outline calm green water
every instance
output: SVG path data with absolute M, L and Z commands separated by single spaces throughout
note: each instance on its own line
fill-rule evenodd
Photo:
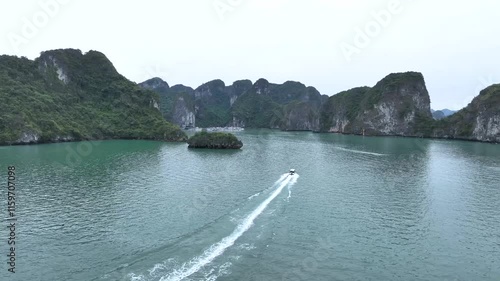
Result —
M 6 184 L 7 165 L 15 165 L 17 173 L 17 261 L 15 274 L 7 273 L 7 222 L 2 222 L 0 248 L 2 259 L 0 280 L 303 280 L 500 280 L 500 145 L 476 143 L 396 138 L 375 138 L 306 133 L 290 133 L 262 130 L 237 133 L 245 145 L 241 151 L 187 150 L 187 145 L 144 141 L 109 141 L 97 143 L 73 143 L 15 147 L 0 147 L 0 165 Z M 1 208 L 6 216 L 6 186 L 1 193 Z M 296 168 L 298 177 L 284 175 L 289 168 Z

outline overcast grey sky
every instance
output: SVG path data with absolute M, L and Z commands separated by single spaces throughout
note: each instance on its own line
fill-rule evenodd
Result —
M 323 94 L 331 95 L 357 86 L 371 86 L 391 72 L 418 71 L 423 73 L 431 96 L 432 108 L 438 109 L 445 108 L 458 109 L 466 105 L 483 88 L 494 83 L 500 83 L 500 41 L 498 19 L 500 1 L 492 0 L 461 1 L 401 0 L 158 0 L 124 1 L 82 0 L 0 0 L 0 53 L 36 58 L 41 51 L 60 48 L 72 48 L 101 51 L 111 60 L 119 72 L 134 82 L 140 82 L 157 75 L 171 84 L 183 84 L 195 87 L 212 79 L 221 79 L 227 84 L 240 79 L 256 80 L 262 77 L 276 83 L 293 80 L 315 87 Z

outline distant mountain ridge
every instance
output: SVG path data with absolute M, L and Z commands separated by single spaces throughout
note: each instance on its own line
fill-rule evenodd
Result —
M 161 107 L 166 119 L 183 127 L 196 126 L 203 127 L 234 126 L 250 128 L 268 128 L 286 130 L 347 133 L 352 134 L 417 136 L 424 136 L 419 127 L 433 119 L 430 110 L 430 99 L 421 73 L 409 72 L 389 75 L 378 83 L 373 88 L 367 87 L 356 88 L 330 97 L 321 94 L 313 87 L 308 87 L 299 82 L 289 81 L 282 84 L 274 84 L 264 79 L 259 79 L 253 84 L 248 80 L 237 81 L 227 88 L 222 81 L 216 80 L 206 83 L 194 90 L 184 87 L 179 91 L 165 90 L 166 82 L 160 83 L 156 77 L 140 84 L 142 87 L 154 90 L 161 94 Z
M 282 84 L 274 84 L 264 79 L 260 79 L 253 83 L 249 80 L 240 80 L 227 87 L 222 80 L 210 81 L 195 89 L 178 84 L 168 89 L 154 78 L 139 84 L 142 87 L 154 90 L 161 95 L 161 106 L 164 117 L 168 120 L 183 127 L 197 126 L 202 127 L 235 126 L 249 128 L 265 128 L 322 132 L 331 132 L 349 134 L 445 138 L 499 142 L 500 137 L 495 128 L 500 127 L 497 123 L 498 112 L 481 113 L 482 122 L 475 122 L 469 113 L 465 119 L 459 119 L 457 114 L 450 110 L 434 111 L 430 109 L 430 99 L 423 75 L 417 72 L 391 73 L 372 87 L 360 87 L 339 93 L 330 97 L 321 94 L 313 87 L 307 87 L 299 82 L 289 81 Z M 470 106 L 481 107 L 484 100 L 478 100 L 461 111 L 470 112 Z M 487 99 L 494 102 L 500 109 L 500 104 L 494 99 Z M 497 91 L 493 91 L 492 96 L 500 95 Z M 472 114 L 481 112 L 476 109 Z M 470 128 L 465 130 L 459 129 L 463 127 Z
M 206 83 L 194 89 L 179 84 L 168 89 L 166 81 L 162 83 L 156 77 L 139 84 L 142 88 L 154 90 L 160 94 L 161 110 L 163 115 L 167 120 L 186 128 L 197 126 L 204 127 L 237 126 L 259 128 L 276 128 L 286 130 L 319 130 L 319 111 L 322 103 L 326 100 L 328 96 L 322 96 L 315 88 L 306 86 L 298 82 L 289 81 L 282 84 L 273 84 L 264 79 L 260 79 L 254 84 L 249 80 L 240 80 L 227 87 L 222 80 L 214 80 Z M 307 111 L 310 115 L 306 119 L 302 113 Z
M 431 108 L 432 115 L 434 119 L 439 120 L 452 115 L 458 111 L 455 111 L 447 109 L 437 110 L 432 110 Z
M 194 127 L 239 126 L 247 128 L 266 128 L 365 135 L 427 137 L 500 142 L 500 85 L 493 85 L 483 90 L 468 106 L 454 114 L 439 120 L 434 120 L 431 113 L 429 96 L 422 73 L 417 72 L 395 73 L 388 75 L 372 87 L 359 87 L 331 96 L 322 95 L 314 88 L 292 80 L 278 85 L 261 78 L 254 83 L 249 80 L 239 80 L 228 86 L 222 80 L 213 80 L 194 89 L 183 85 L 172 86 L 157 77 L 137 85 L 119 74 L 104 54 L 96 51 L 83 52 L 73 49 L 45 51 L 35 60 L 10 56 L 0 56 L 0 96 L 3 106 L 0 116 L 0 144 L 23 144 L 102 139 L 146 139 L 172 141 L 183 141 L 187 139 L 185 133 L 168 121 L 184 127 Z

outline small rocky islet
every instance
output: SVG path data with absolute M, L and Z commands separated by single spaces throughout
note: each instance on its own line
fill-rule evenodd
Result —
M 244 144 L 234 135 L 230 133 L 214 132 L 210 132 L 202 131 L 204 132 L 199 132 L 189 138 L 187 142 L 189 148 L 197 148 L 220 149 L 240 149 Z

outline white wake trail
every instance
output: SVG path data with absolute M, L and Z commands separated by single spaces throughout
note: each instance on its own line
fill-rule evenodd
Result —
M 271 188 L 274 188 L 275 187 L 284 180 L 286 179 L 289 174 L 287 173 L 288 174 L 283 174 L 273 185 Z M 248 200 L 252 200 L 254 198 L 258 196 L 262 193 L 262 192 L 263 191 L 259 192 L 253 195 L 248 197 Z
M 335 147 L 335 149 L 336 149 L 349 152 L 361 154 L 364 154 L 378 156 L 384 156 L 385 154 L 370 152 L 369 152 L 358 150 L 349 149 L 341 147 Z
M 287 178 L 289 175 L 288 173 L 284 174 L 280 177 L 281 178 L 277 180 L 273 185 L 273 187 L 277 185 Z
M 226 249 L 234 245 L 235 241 L 240 237 L 248 230 L 252 227 L 254 221 L 281 192 L 285 186 L 295 184 L 299 176 L 297 174 L 293 175 L 284 174 L 274 185 L 279 185 L 273 193 L 265 200 L 242 221 L 231 234 L 209 248 L 202 255 L 195 258 L 189 262 L 184 264 L 181 268 L 168 275 L 161 278 L 160 281 L 178 281 L 190 276 L 195 273 L 214 260 L 214 259 L 223 254 Z

